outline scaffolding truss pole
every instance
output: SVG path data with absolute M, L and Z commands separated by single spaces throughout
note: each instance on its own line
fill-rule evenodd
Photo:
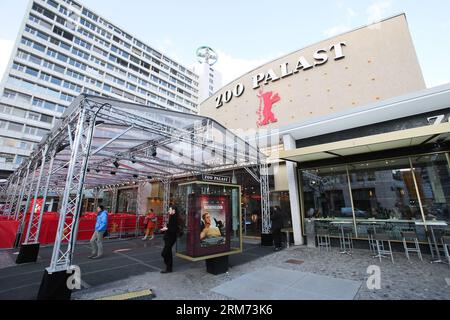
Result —
M 46 159 L 48 151 L 48 145 L 42 151 L 42 159 L 38 182 L 34 198 L 34 203 L 32 208 L 29 222 L 25 240 L 26 244 L 34 243 L 38 242 L 39 231 L 41 223 L 46 201 L 48 187 L 50 179 L 50 175 L 47 175 L 46 184 L 45 182 L 44 190 L 40 190 L 41 180 L 43 177 L 43 172 L 46 165 Z M 35 213 L 36 209 L 37 201 L 40 191 L 42 191 L 43 199 L 41 208 L 39 210 L 39 214 Z M 53 162 L 54 156 L 50 158 L 49 169 L 50 171 Z
M 21 180 L 21 184 L 20 193 L 17 200 L 16 206 L 14 209 L 14 220 L 18 220 L 22 205 L 24 195 L 26 191 L 26 187 L 28 182 L 28 178 L 30 173 L 30 169 L 31 163 L 30 161 L 27 166 L 27 170 L 25 175 Z
M 144 190 L 143 189 L 145 186 L 146 182 L 144 181 L 140 181 L 138 185 L 136 202 L 136 220 L 135 237 L 139 237 L 140 217 L 142 213 L 142 206 L 143 194 Z
M 72 262 L 73 252 L 76 240 L 79 217 L 83 194 L 83 187 L 87 166 L 93 132 L 95 125 L 95 115 L 90 115 L 84 103 L 79 110 L 78 120 L 71 148 L 71 155 L 69 165 L 66 172 L 68 172 L 60 211 L 58 228 L 52 255 L 50 266 L 47 270 L 50 273 L 66 270 L 70 267 Z
M 112 197 L 111 212 L 114 213 L 118 213 L 116 212 L 117 210 L 118 192 L 118 188 L 116 187 L 115 186 L 112 190 Z
M 270 192 L 269 185 L 268 170 L 268 166 L 265 162 L 259 166 L 260 172 L 260 178 L 261 198 L 262 234 L 270 234 L 271 232 L 270 207 Z
M 38 198 L 41 181 L 43 175 L 43 171 L 45 166 L 45 160 L 47 153 L 48 149 L 47 145 L 42 152 L 42 159 L 38 178 L 36 182 L 36 186 L 34 192 L 33 203 L 31 208 L 27 231 L 26 234 L 25 243 L 28 243 L 29 234 L 35 219 L 36 216 L 38 221 L 39 217 L 39 216 L 35 214 L 36 207 Z M 30 204 L 31 197 L 30 193 L 30 198 L 27 202 L 27 206 L 25 212 L 25 216 Z M 36 164 L 35 171 L 37 168 L 37 162 Z M 34 185 L 33 183 L 32 181 L 32 185 Z
M 17 190 L 19 186 L 20 178 L 20 172 L 17 173 L 17 174 L 12 177 L 11 183 L 9 186 L 8 191 L 8 195 L 6 205 L 6 209 L 4 213 L 4 215 L 8 216 L 8 220 L 10 216 L 11 216 L 13 204 L 15 201 L 14 199 L 16 198 Z
M 163 220 L 165 225 L 167 225 L 169 216 L 168 215 L 170 214 L 168 214 L 170 203 L 170 188 L 171 180 L 169 179 L 164 179 L 160 181 L 163 185 Z
M 42 206 L 39 215 L 38 224 L 36 228 L 35 232 L 30 235 L 30 241 L 34 241 L 34 243 L 38 242 L 40 231 L 41 224 L 43 215 L 45 210 L 45 206 L 48 194 L 51 176 L 49 175 L 48 174 L 45 186 L 43 192 L 43 197 Z M 49 172 L 51 171 L 53 166 L 55 155 L 55 153 L 53 153 L 50 160 L 49 167 Z

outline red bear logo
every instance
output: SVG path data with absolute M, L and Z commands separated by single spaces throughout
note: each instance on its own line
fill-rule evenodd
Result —
M 281 99 L 277 93 L 274 94 L 272 91 L 264 92 L 262 88 L 259 92 L 258 97 L 260 101 L 258 112 L 257 111 L 258 117 L 257 126 L 259 127 L 267 125 L 270 123 L 275 123 L 278 121 L 275 117 L 274 113 L 272 112 L 272 108 L 274 104 L 280 101 Z

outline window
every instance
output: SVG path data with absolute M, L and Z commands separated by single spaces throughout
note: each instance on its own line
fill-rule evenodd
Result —
M 8 90 L 4 90 L 3 97 L 10 99 L 15 99 L 16 95 L 16 92 Z
M 63 54 L 59 53 L 58 52 L 57 59 L 63 62 L 67 62 L 68 58 L 69 57 Z
M 51 116 L 46 115 L 42 114 L 41 117 L 40 121 L 46 123 L 52 124 L 53 120 L 53 117 Z
M 47 55 L 51 57 L 56 58 L 58 54 L 55 50 L 49 48 L 47 51 Z
M 7 114 L 11 114 L 13 108 L 10 106 L 2 104 L 0 104 L 0 113 Z
M 58 3 L 56 1 L 52 0 L 47 0 L 47 2 L 49 5 L 55 7 L 53 8 L 58 8 Z
M 54 111 L 56 107 L 56 104 L 48 101 L 44 101 L 43 107 L 48 110 Z
M 136 91 L 137 86 L 136 88 L 136 86 L 129 83 L 127 84 L 127 88 L 131 90 Z
M 40 79 L 44 80 L 45 81 L 50 82 L 51 78 L 51 75 L 47 74 L 43 72 L 41 72 Z
M 74 42 L 79 45 L 89 50 L 91 49 L 91 45 L 88 43 L 77 37 L 75 37 L 75 41 Z
M 51 80 L 51 84 L 52 83 L 56 85 L 60 86 L 62 82 L 62 79 L 52 76 Z
M 48 41 L 49 36 L 46 34 L 40 31 L 37 31 L 37 36 L 46 41 Z
M 39 73 L 39 71 L 35 69 L 28 67 L 27 66 L 27 71 L 25 72 L 31 76 L 36 77 L 37 77 Z
M 18 102 L 29 103 L 31 100 L 31 96 L 29 95 L 24 94 L 20 93 L 18 93 L 17 96 L 17 100 Z
M 38 65 L 41 65 L 42 59 L 34 55 L 30 55 L 29 60 L 31 62 Z
M 33 47 L 34 48 L 39 51 L 44 52 L 45 52 L 46 47 L 38 43 L 34 42 Z
M 32 9 L 42 14 L 51 20 L 54 20 L 55 16 L 52 12 L 39 5 L 35 3 L 34 2 Z
M 32 144 L 28 143 L 29 142 L 20 141 L 17 147 L 21 149 L 28 150 L 32 149 Z
M 33 98 L 32 104 L 35 106 L 40 107 L 42 107 L 44 103 L 44 100 L 39 99 L 37 98 Z
M 13 163 L 14 161 L 14 156 L 16 155 L 5 153 L 1 152 L 3 153 L 0 153 L 0 163 Z
M 12 112 L 12 115 L 15 116 L 23 118 L 25 118 L 26 114 L 26 111 L 22 109 L 18 108 L 14 108 Z
M 21 64 L 14 62 L 13 65 L 13 69 L 18 70 L 16 71 L 24 72 L 25 68 L 25 66 Z
M 65 68 L 58 65 L 54 65 L 54 71 L 58 72 L 62 74 L 64 74 L 65 70 Z
M 53 31 L 54 33 L 67 39 L 71 41 L 73 41 L 74 37 L 74 35 L 69 32 L 66 31 L 56 26 L 54 26 Z
M 8 130 L 19 132 L 22 132 L 23 130 L 23 125 L 19 123 L 11 122 L 10 122 L 8 126 Z
M 35 120 L 35 121 L 39 121 L 40 115 L 41 114 L 37 113 L 29 111 L 28 115 L 28 119 Z

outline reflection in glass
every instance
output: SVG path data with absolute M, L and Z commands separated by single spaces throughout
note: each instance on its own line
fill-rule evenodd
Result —
M 302 171 L 302 182 L 304 202 L 305 214 L 305 218 L 333 218 L 337 217 L 344 218 L 353 218 L 352 208 L 345 166 L 339 167 L 322 168 Z
M 445 154 L 441 153 L 442 154 L 435 154 L 412 157 L 412 162 L 415 172 L 416 179 L 422 203 L 425 219 L 435 221 L 433 220 L 450 222 L 450 169 Z M 448 225 L 446 230 L 449 230 Z
M 123 189 L 118 191 L 117 213 L 136 213 L 137 211 L 137 188 L 133 188 L 131 189 Z
M 357 219 L 365 219 L 369 218 L 403 220 L 421 219 L 421 214 L 413 179 L 409 165 L 409 158 L 388 160 L 348 165 L 352 192 L 355 209 L 355 215 Z

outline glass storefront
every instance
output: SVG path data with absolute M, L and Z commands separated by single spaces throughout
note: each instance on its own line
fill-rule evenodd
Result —
M 118 213 L 136 213 L 137 211 L 137 193 L 138 189 L 136 188 L 131 188 L 129 189 L 119 189 L 118 192 L 117 208 L 116 211 Z
M 317 227 L 328 226 L 332 234 L 336 231 L 331 227 L 330 222 L 337 218 L 352 220 L 354 227 L 354 234 L 356 238 L 367 238 L 367 230 L 377 228 L 389 233 L 395 239 L 401 240 L 401 231 L 415 230 L 422 242 L 426 240 L 424 227 L 416 224 L 416 221 L 430 220 L 443 221 L 450 225 L 450 169 L 447 155 L 442 153 L 355 163 L 340 166 L 305 169 L 301 171 L 302 197 L 305 219 L 314 219 Z M 443 228 L 445 233 L 450 231 L 449 225 Z

